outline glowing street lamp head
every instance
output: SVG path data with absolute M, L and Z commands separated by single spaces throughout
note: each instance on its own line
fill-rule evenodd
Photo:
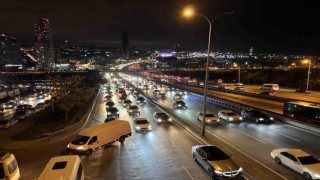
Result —
M 183 11 L 183 15 L 186 17 L 192 17 L 194 14 L 194 9 L 193 8 L 189 6 L 190 7 L 186 7 Z
M 312 62 L 308 59 L 306 59 L 302 60 L 303 65 L 304 64 L 308 64 Z

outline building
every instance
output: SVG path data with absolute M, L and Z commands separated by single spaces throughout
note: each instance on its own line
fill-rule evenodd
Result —
M 35 39 L 35 51 L 36 57 L 38 64 L 37 63 L 38 68 L 50 69 L 54 64 L 54 50 L 53 46 L 52 29 L 51 25 L 48 19 L 44 18 L 43 18 L 38 21 L 38 22 L 39 23 L 34 25 Z
M 252 47 L 250 47 L 249 52 L 249 56 L 252 57 L 253 55 L 254 48 Z
M 11 37 L 7 36 L 4 34 L 0 34 L 0 66 L 2 66 L 10 64 L 21 64 L 21 56 L 20 45 L 16 42 L 16 38 Z
M 126 31 L 125 30 L 122 34 L 122 58 L 128 60 L 129 58 L 129 43 L 128 32 Z

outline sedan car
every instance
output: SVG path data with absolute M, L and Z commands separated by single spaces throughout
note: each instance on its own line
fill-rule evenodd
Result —
M 27 110 L 23 111 L 17 111 L 14 115 L 12 119 L 18 120 L 22 120 L 29 116 L 31 113 L 31 111 L 30 110 Z
M 311 155 L 301 150 L 296 149 L 278 148 L 280 149 L 275 149 L 271 152 L 271 156 L 275 159 L 276 163 L 281 164 L 290 168 L 298 173 L 303 175 L 305 179 L 310 180 L 320 179 L 320 160 Z
M 242 174 L 242 168 L 235 163 L 231 158 L 220 149 L 218 147 L 211 145 L 197 145 L 192 147 L 192 155 L 195 160 L 196 161 L 207 171 L 210 177 L 215 179 L 224 178 L 240 177 Z
M 106 108 L 110 108 L 115 106 L 115 103 L 113 101 L 109 101 L 107 102 L 106 103 Z
M 142 97 L 138 97 L 136 100 L 136 103 L 139 104 L 146 104 L 146 100 Z
M 138 107 L 135 105 L 131 105 L 127 107 L 127 113 L 128 111 L 129 115 L 133 115 L 138 114 L 140 115 L 140 111 Z
M 187 109 L 187 106 L 185 102 L 181 100 L 178 100 L 173 103 L 174 108 L 175 108 L 178 109 L 176 108 L 183 109 Z
M 241 113 L 241 114 L 244 119 L 246 118 L 252 120 L 253 120 L 258 123 L 265 122 L 271 122 L 275 119 L 274 118 L 263 112 L 259 110 L 243 110 Z
M 136 118 L 135 120 L 134 118 L 133 125 L 136 132 L 141 131 L 149 131 L 151 130 L 151 126 L 149 122 L 146 118 Z
M 211 113 L 206 113 L 205 119 L 205 123 L 208 124 L 213 124 L 219 122 L 219 118 L 213 114 Z M 204 117 L 202 112 L 198 112 L 197 111 L 196 116 L 199 121 L 203 121 Z
M 115 107 L 111 107 L 106 109 L 107 113 L 107 118 L 112 117 L 117 117 L 118 119 L 119 115 L 119 112 L 117 108 Z
M 233 122 L 238 121 L 236 122 L 242 121 L 243 117 L 242 119 L 242 116 L 239 115 L 230 110 L 222 110 L 218 112 L 218 116 L 220 120 L 221 119 L 228 121 L 226 122 Z
M 132 101 L 127 99 L 123 101 L 122 104 L 125 108 L 126 107 L 132 104 Z
M 30 110 L 32 107 L 32 105 L 26 104 L 22 105 L 18 105 L 16 108 L 16 111 L 21 111 Z
M 168 115 L 166 113 L 160 112 L 156 112 L 153 114 L 153 118 L 154 120 L 157 124 L 164 123 L 168 123 L 172 122 L 172 118 Z
M 6 109 L 14 109 L 17 105 L 17 103 L 15 102 L 11 102 L 13 101 L 5 103 L 3 107 Z

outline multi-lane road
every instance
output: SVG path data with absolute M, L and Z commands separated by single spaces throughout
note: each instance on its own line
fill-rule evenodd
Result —
M 138 105 L 141 111 L 140 117 L 145 117 L 150 121 L 152 128 L 151 132 L 141 133 L 137 133 L 132 129 L 132 136 L 126 139 L 125 144 L 115 143 L 112 145 L 94 152 L 90 157 L 84 156 L 81 157 L 84 167 L 86 179 L 210 179 L 207 174 L 193 159 L 191 153 L 191 147 L 198 144 L 213 144 L 218 146 L 231 155 L 233 160 L 244 168 L 244 176 L 248 179 L 303 179 L 303 177 L 289 169 L 275 163 L 269 154 L 273 149 L 281 147 L 296 148 L 303 149 L 319 158 L 320 146 L 319 135 L 276 122 L 271 124 L 257 124 L 253 122 L 246 121 L 239 123 L 227 123 L 223 121 L 216 125 L 207 126 L 206 132 L 207 136 L 203 138 L 199 135 L 201 123 L 196 118 L 195 113 L 202 110 L 203 99 L 190 94 L 185 97 L 185 101 L 189 108 L 185 110 L 177 110 L 173 108 L 173 100 L 174 92 L 166 92 L 167 99 L 158 100 L 150 89 L 148 93 L 143 95 L 151 100 L 145 105 Z M 21 173 L 21 179 L 33 179 L 39 176 L 43 168 L 51 157 L 65 154 L 66 146 L 75 135 L 71 135 L 59 141 L 48 144 L 40 147 L 16 150 L 10 150 L 17 158 Z M 89 126 L 103 123 L 107 115 L 105 106 L 104 93 L 100 90 L 98 95 L 90 112 L 86 126 Z M 174 122 L 169 125 L 157 125 L 152 119 L 152 114 L 158 111 L 165 111 L 174 117 Z M 118 95 L 114 95 L 113 99 L 120 112 L 120 119 L 126 120 L 131 123 L 135 116 L 130 116 L 125 109 L 118 101 Z M 216 114 L 221 108 L 209 102 L 207 107 L 210 112 Z M 133 96 L 129 94 L 128 98 L 135 104 L 135 100 Z

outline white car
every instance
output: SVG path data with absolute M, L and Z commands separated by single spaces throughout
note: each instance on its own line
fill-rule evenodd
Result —
M 149 131 L 151 130 L 151 126 L 149 122 L 146 118 L 138 118 L 134 119 L 134 127 L 136 132 L 141 131 Z
M 127 113 L 128 111 L 129 115 L 134 115 L 139 114 L 140 116 L 140 111 L 138 107 L 135 105 L 129 105 L 127 108 Z
M 228 110 L 222 110 L 218 112 L 218 116 L 220 120 L 221 119 L 228 121 L 226 122 L 231 122 L 238 121 L 238 122 L 243 120 L 242 116 L 233 112 L 234 111 Z
M 218 117 L 211 113 L 206 113 L 205 119 L 205 123 L 207 124 L 211 124 L 216 123 L 220 121 Z M 196 116 L 199 121 L 203 121 L 204 117 L 202 112 L 198 112 L 197 111 Z
M 320 179 L 320 160 L 307 153 L 301 150 L 296 149 L 278 148 L 280 149 L 275 149 L 271 152 L 271 156 L 275 159 L 276 163 L 285 165 L 286 166 L 290 168 L 303 175 L 305 179 L 310 180 Z

